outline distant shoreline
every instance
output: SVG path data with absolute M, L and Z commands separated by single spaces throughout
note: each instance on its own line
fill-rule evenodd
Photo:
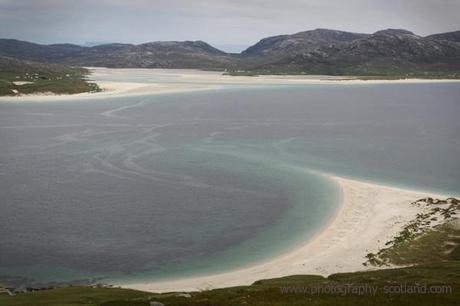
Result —
M 259 280 L 302 274 L 310 274 L 326 276 L 334 273 L 370 270 L 362 264 L 366 261 L 366 255 L 371 252 L 375 252 L 384 247 L 386 242 L 392 239 L 394 235 L 400 231 L 403 226 L 414 218 L 422 209 L 410 204 L 416 200 L 427 197 L 447 197 L 445 196 L 419 191 L 396 188 L 330 175 L 325 176 L 337 184 L 341 192 L 341 202 L 336 214 L 325 228 L 313 238 L 283 255 L 259 264 L 222 273 L 165 281 L 115 284 L 127 288 L 155 292 L 184 291 L 195 291 L 244 285 L 249 285 Z
M 132 96 L 179 93 L 213 90 L 234 86 L 242 86 L 246 87 L 296 85 L 294 86 L 311 85 L 366 85 L 389 84 L 448 83 L 460 83 L 460 79 L 372 79 L 366 80 L 355 77 L 345 76 L 301 75 L 271 75 L 249 76 L 232 76 L 217 72 L 181 69 L 152 69 L 142 68 L 138 69 L 124 68 L 117 69 L 109 68 L 91 68 L 90 82 L 94 82 L 100 87 L 101 91 L 92 93 L 65 94 L 61 95 L 49 93 L 40 93 L 16 96 L 1 96 L 0 101 L 16 102 L 29 101 L 45 102 L 71 100 L 83 100 L 123 96 Z M 154 78 L 160 76 L 166 76 L 171 79 L 166 82 L 134 82 L 126 81 L 122 82 L 106 80 L 112 76 L 119 76 L 127 72 L 131 75 L 147 74 Z

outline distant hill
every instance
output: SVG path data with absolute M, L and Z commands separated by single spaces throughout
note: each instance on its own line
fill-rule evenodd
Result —
M 325 30 L 317 31 L 315 36 L 319 36 L 306 45 L 302 42 L 303 47 L 293 49 L 286 46 L 284 42 L 290 42 L 297 34 L 290 36 L 284 36 L 280 44 L 279 40 L 271 46 L 255 48 L 258 44 L 248 49 L 244 53 L 253 52 L 254 49 L 259 50 L 274 60 L 270 61 L 266 59 L 264 63 L 245 69 L 254 73 L 311 74 L 349 75 L 372 76 L 447 76 L 458 77 L 460 70 L 460 43 L 456 41 L 455 33 L 442 34 L 425 37 L 420 37 L 409 31 L 397 29 L 386 29 L 370 35 L 361 34 L 351 35 L 345 32 L 338 32 L 338 36 L 344 39 L 333 39 L 335 31 Z M 264 44 L 264 39 L 259 44 Z M 287 50 L 283 53 L 283 48 Z
M 81 53 L 86 48 L 77 45 L 67 44 L 63 44 L 43 45 L 12 39 L 0 39 L 0 55 L 21 59 L 40 62 L 52 62 L 56 63 L 64 61 L 68 58 L 74 57 Z
M 89 73 L 87 69 L 74 67 L 70 67 L 56 64 L 52 64 L 42 63 L 25 60 L 3 56 L 0 56 L 0 70 L 2 74 L 8 73 L 15 74 L 20 77 L 22 75 L 26 73 L 31 74 L 37 73 L 38 74 L 75 74 L 84 75 L 85 73 Z
M 398 77 L 407 76 L 432 77 L 458 77 L 460 70 L 460 31 L 438 34 L 422 37 L 404 29 L 388 29 L 369 34 L 355 33 L 324 29 L 317 29 L 289 35 L 282 35 L 265 38 L 239 54 L 229 54 L 217 49 L 202 41 L 181 41 L 153 42 L 135 45 L 114 43 L 89 47 L 67 44 L 43 45 L 9 39 L 0 39 L 0 55 L 39 62 L 64 64 L 79 66 L 96 66 L 126 68 L 188 68 L 208 70 L 226 70 L 233 74 L 318 74 Z
M 85 47 L 68 44 L 43 45 L 8 39 L 0 39 L 0 55 L 41 62 L 67 64 L 85 66 L 97 66 L 125 68 L 185 68 L 208 69 L 224 69 L 227 67 L 232 67 L 234 60 L 226 53 L 217 49 L 202 41 L 189 41 L 179 42 L 175 41 L 157 42 L 153 42 L 136 45 L 115 43 L 102 45 L 91 47 Z

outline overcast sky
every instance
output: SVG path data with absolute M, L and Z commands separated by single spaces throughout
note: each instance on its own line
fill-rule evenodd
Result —
M 234 51 L 254 43 L 264 37 L 302 31 L 317 28 L 326 28 L 368 33 L 387 28 L 404 28 L 421 35 L 450 31 L 460 30 L 460 0 L 0 0 L 0 38 L 13 38 L 41 43 L 59 43 L 66 42 L 82 44 L 86 42 L 118 42 L 137 43 L 160 40 L 203 40 L 215 46 Z

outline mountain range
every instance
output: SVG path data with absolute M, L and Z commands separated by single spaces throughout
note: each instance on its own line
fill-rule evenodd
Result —
M 432 35 L 423 37 L 403 29 L 386 29 L 371 34 L 355 33 L 325 29 L 316 29 L 289 35 L 282 35 L 265 38 L 238 54 L 227 53 L 217 49 L 202 41 L 175 41 L 153 42 L 135 45 L 116 43 L 87 47 L 70 44 L 60 44 L 44 45 L 11 39 L 0 39 L 0 56 L 43 63 L 53 63 L 77 66 L 97 66 L 117 68 L 186 68 L 227 71 L 233 74 L 245 73 L 262 74 L 317 74 L 373 76 L 443 76 L 458 77 L 460 73 L 460 31 Z

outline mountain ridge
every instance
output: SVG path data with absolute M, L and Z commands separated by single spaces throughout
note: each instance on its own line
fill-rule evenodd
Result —
M 201 40 L 193 41 L 158 41 L 136 44 L 111 43 L 88 47 L 71 44 L 58 44 L 44 45 L 11 39 L 0 39 L 0 55 L 38 62 L 63 64 L 77 66 L 100 66 L 112 68 L 178 68 L 228 71 L 232 73 L 276 74 L 305 74 L 404 75 L 450 75 L 457 75 L 460 70 L 460 31 L 435 34 L 423 37 L 403 29 L 386 29 L 367 34 L 319 28 L 292 34 L 278 35 L 264 38 L 240 53 L 226 53 Z

